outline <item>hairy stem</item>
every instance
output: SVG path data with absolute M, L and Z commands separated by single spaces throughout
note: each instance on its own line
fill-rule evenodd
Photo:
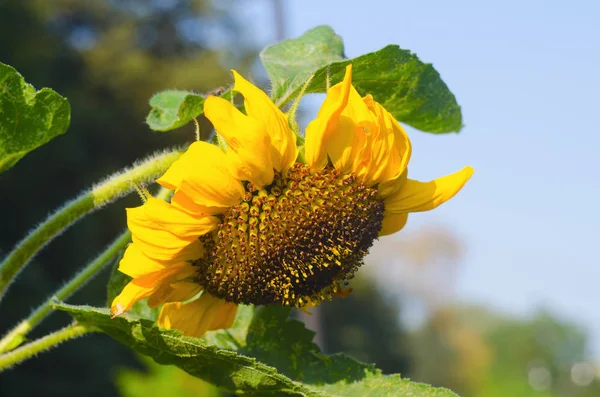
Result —
M 0 353 L 4 353 L 13 349 L 20 345 L 26 339 L 26 335 L 52 311 L 52 302 L 54 298 L 61 300 L 61 301 L 66 299 L 84 285 L 92 278 L 122 249 L 128 244 L 131 239 L 131 234 L 129 230 L 126 230 L 108 245 L 105 250 L 81 270 L 58 291 L 49 298 L 41 305 L 27 318 L 21 322 L 4 336 L 0 341 Z M 161 187 L 156 197 L 163 200 L 167 199 L 172 191 Z
M 80 288 L 105 266 L 117 253 L 129 243 L 132 234 L 127 230 L 119 236 L 100 254 L 69 281 L 58 291 L 52 296 L 63 301 Z M 0 353 L 8 351 L 14 348 L 24 341 L 26 335 L 52 311 L 52 299 L 50 298 L 41 305 L 27 318 L 21 322 L 4 336 L 0 341 Z
M 32 257 L 54 238 L 71 225 L 84 216 L 128 193 L 132 190 L 134 185 L 152 181 L 164 173 L 169 166 L 182 154 L 178 149 L 167 152 L 156 154 L 126 170 L 115 174 L 84 192 L 80 196 L 69 202 L 52 214 L 27 235 L 7 256 L 0 265 L 0 299 L 16 275 L 25 267 Z
M 39 353 L 54 347 L 63 342 L 83 335 L 87 333 L 94 332 L 94 330 L 79 324 L 73 324 L 60 330 L 50 334 L 33 342 L 27 344 L 6 354 L 0 355 L 0 372 L 7 369 L 32 357 Z

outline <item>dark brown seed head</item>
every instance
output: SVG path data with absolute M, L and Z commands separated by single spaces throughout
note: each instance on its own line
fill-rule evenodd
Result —
M 317 173 L 311 173 L 307 165 L 296 163 L 285 176 L 277 175 L 271 185 L 259 190 L 248 184 L 243 202 L 224 213 L 222 221 L 216 231 L 201 238 L 207 248 L 208 256 L 197 261 L 199 282 L 209 293 L 230 302 L 263 305 L 275 303 L 299 307 L 326 299 L 341 291 L 341 284 L 352 277 L 381 229 L 384 208 L 376 190 L 357 182 L 353 175 L 342 175 L 331 167 Z

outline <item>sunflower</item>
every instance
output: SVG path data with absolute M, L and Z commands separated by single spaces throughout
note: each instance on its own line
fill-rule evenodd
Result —
M 202 336 L 206 331 L 231 327 L 239 304 L 278 304 L 303 308 L 315 306 L 325 299 L 348 293 L 345 286 L 359 267 L 375 239 L 402 229 L 410 212 L 431 210 L 454 196 L 472 175 L 472 167 L 467 167 L 456 173 L 424 183 L 407 178 L 407 167 L 411 154 L 411 144 L 403 128 L 370 94 L 362 98 L 352 85 L 352 66 L 348 65 L 343 81 L 330 88 L 316 118 L 306 128 L 304 147 L 298 149 L 296 136 L 287 117 L 266 94 L 234 71 L 234 90 L 244 96 L 245 114 L 227 100 L 213 96 L 206 98 L 204 112 L 226 144 L 225 150 L 205 142 L 194 142 L 157 182 L 174 193 L 169 203 L 149 196 L 141 207 L 127 209 L 128 226 L 132 233 L 132 241 L 119 265 L 119 270 L 134 278 L 112 302 L 111 314 L 117 316 L 129 310 L 136 301 L 147 297 L 150 308 L 163 305 L 158 320 L 159 326 L 178 329 L 190 336 Z

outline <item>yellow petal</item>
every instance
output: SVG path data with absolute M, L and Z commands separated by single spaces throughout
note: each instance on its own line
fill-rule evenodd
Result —
M 123 273 L 135 278 L 147 274 L 165 270 L 168 266 L 174 262 L 194 261 L 204 256 L 205 250 L 202 244 L 199 240 L 195 240 L 178 252 L 170 261 L 162 261 L 150 258 L 142 252 L 138 244 L 133 243 L 128 246 L 119 264 L 118 270 Z
M 152 273 L 164 270 L 168 263 L 169 262 L 154 260 L 143 254 L 138 245 L 134 243 L 128 246 L 119 264 L 118 270 L 121 272 L 134 278 L 150 273 Z
M 132 240 L 144 254 L 153 259 L 162 260 L 172 260 L 186 247 L 200 236 L 214 230 L 219 222 L 218 218 L 204 215 L 196 215 L 185 212 L 161 200 L 150 197 L 146 203 L 140 207 L 127 209 L 128 226 L 132 233 Z
M 346 68 L 344 80 L 330 88 L 315 120 L 311 121 L 306 128 L 305 157 L 307 163 L 313 170 L 317 171 L 322 169 L 326 166 L 328 161 L 325 144 L 336 130 L 340 116 L 347 104 L 351 87 L 352 73 L 352 66 L 350 63 Z
M 263 122 L 241 113 L 235 106 L 225 99 L 209 95 L 205 102 L 204 108 L 205 114 L 217 131 L 228 144 L 227 156 L 230 174 L 241 181 L 245 180 L 249 181 L 259 188 L 271 183 L 274 177 L 272 157 L 272 148 L 269 135 Z
M 368 158 L 363 157 L 365 149 L 369 143 L 369 136 L 375 127 L 375 124 L 369 110 L 354 87 L 350 86 L 347 104 L 340 115 L 335 133 L 330 134 L 330 138 L 325 141 L 326 151 L 336 169 L 343 173 L 353 172 L 358 174 L 361 170 L 368 162 Z
M 367 95 L 363 100 L 371 112 L 377 124 L 378 135 L 377 139 L 381 140 L 380 146 L 376 144 L 370 145 L 373 149 L 371 157 L 371 167 L 373 169 L 370 183 L 379 183 L 398 178 L 405 171 L 411 156 L 412 148 L 410 141 L 406 133 L 402 127 L 389 112 L 373 99 L 371 95 Z
M 397 192 L 387 197 L 384 201 L 385 210 L 389 212 L 396 213 L 426 211 L 433 209 L 452 198 L 464 185 L 469 179 L 473 173 L 473 167 L 465 167 L 460 171 L 425 183 L 408 179 Z
M 124 287 L 123 291 L 114 299 L 111 305 L 111 317 L 116 317 L 127 311 L 132 307 L 134 303 L 141 299 L 145 298 L 151 295 L 156 289 L 156 285 L 141 285 L 137 283 L 135 279 Z
M 161 292 L 166 286 L 179 280 L 183 280 L 188 278 L 195 274 L 197 270 L 191 263 L 183 262 L 170 265 L 159 271 L 142 275 L 133 279 L 113 301 L 111 307 L 111 316 L 117 316 L 130 309 L 133 304 L 139 300 L 150 296 L 157 292 Z
M 204 142 L 193 142 L 188 149 L 166 172 L 157 182 L 168 189 L 177 189 L 188 197 L 196 204 L 206 207 L 230 207 L 238 204 L 244 193 L 244 189 L 241 183 L 231 175 L 228 169 L 227 157 L 223 151 L 214 145 Z
M 287 118 L 284 114 L 271 100 L 263 91 L 249 82 L 235 71 L 232 71 L 235 83 L 233 89 L 241 93 L 244 97 L 244 103 L 247 115 L 263 122 L 271 139 L 273 168 L 277 171 L 281 171 L 290 167 L 294 163 L 297 156 L 296 137 L 289 125 Z
M 231 304 L 226 302 L 207 293 L 203 293 L 199 298 L 191 302 L 184 304 L 179 302 L 173 303 L 166 303 L 163 307 L 157 321 L 158 325 L 167 329 L 177 329 L 183 332 L 186 336 L 201 337 L 207 330 L 220 329 L 222 325 L 229 325 L 222 320 L 231 309 Z
M 408 169 L 405 170 L 399 177 L 381 182 L 377 188 L 379 195 L 382 199 L 386 199 L 387 197 L 392 195 L 398 192 L 402 187 L 405 182 L 406 182 L 408 173 Z
M 147 303 L 150 308 L 154 308 L 166 302 L 182 302 L 192 298 L 202 290 L 202 288 L 199 284 L 192 282 L 177 282 L 170 284 L 161 286 L 159 289 L 150 296 Z
M 385 211 L 381 229 L 378 236 L 383 236 L 387 235 L 392 234 L 400 230 L 406 225 L 408 217 L 408 213 L 393 213 Z
M 230 302 L 225 302 L 216 314 L 214 319 L 209 327 L 209 330 L 227 329 L 232 327 L 236 317 L 238 305 Z

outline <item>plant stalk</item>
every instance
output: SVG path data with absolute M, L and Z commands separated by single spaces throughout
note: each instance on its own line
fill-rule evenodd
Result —
M 60 330 L 52 333 L 44 337 L 27 344 L 8 353 L 0 355 L 0 372 L 5 370 L 34 356 L 39 353 L 50 349 L 65 341 L 81 336 L 87 333 L 94 332 L 94 330 L 79 324 L 75 323 Z

